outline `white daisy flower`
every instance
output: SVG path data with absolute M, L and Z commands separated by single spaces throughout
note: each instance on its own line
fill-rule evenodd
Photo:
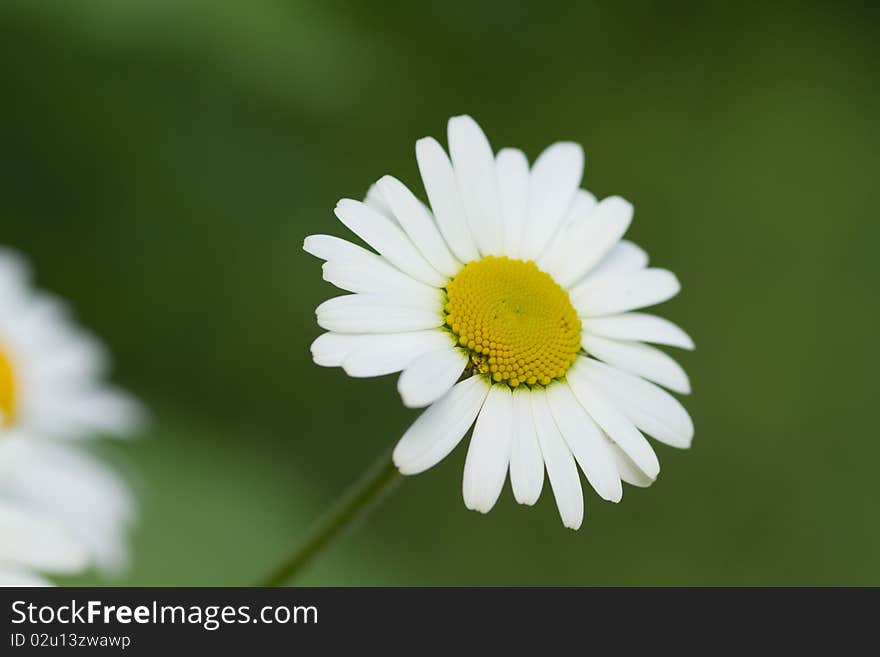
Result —
M 65 306 L 59 300 L 31 289 L 28 268 L 18 256 L 0 248 L 0 585 L 46 584 L 40 573 L 72 574 L 93 566 L 110 573 L 124 567 L 127 557 L 126 534 L 134 518 L 134 503 L 129 489 L 115 473 L 70 440 L 107 434 L 124 435 L 135 429 L 142 411 L 134 399 L 102 382 L 108 358 L 98 343 L 71 325 Z
M 340 366 L 352 377 L 372 377 L 401 371 L 397 387 L 406 406 L 428 408 L 405 433 L 393 452 L 394 463 L 404 475 L 426 471 L 447 456 L 474 425 L 464 470 L 463 494 L 466 507 L 487 513 L 497 501 L 508 473 L 516 501 L 534 505 L 542 490 L 545 468 L 564 525 L 577 530 L 583 522 L 584 505 L 578 466 L 601 498 L 617 503 L 622 497 L 622 482 L 648 487 L 659 474 L 658 458 L 644 434 L 675 447 L 688 448 L 693 436 L 693 422 L 681 404 L 660 386 L 682 394 L 690 393 L 688 376 L 670 356 L 647 343 L 693 349 L 691 338 L 673 323 L 636 310 L 670 299 L 681 289 L 675 275 L 664 269 L 648 267 L 648 255 L 623 237 L 632 219 L 632 205 L 616 195 L 599 201 L 580 187 L 585 157 L 579 145 L 566 142 L 550 145 L 530 167 L 523 152 L 508 147 L 495 154 L 480 127 L 470 116 L 458 116 L 448 123 L 449 157 L 437 141 L 426 137 L 416 143 L 416 155 L 430 209 L 396 178 L 387 175 L 371 187 L 364 202 L 346 199 L 338 203 L 334 214 L 374 252 L 337 237 L 316 234 L 305 239 L 304 250 L 324 260 L 323 279 L 352 294 L 331 298 L 316 309 L 318 324 L 327 331 L 312 344 L 313 359 L 321 366 Z

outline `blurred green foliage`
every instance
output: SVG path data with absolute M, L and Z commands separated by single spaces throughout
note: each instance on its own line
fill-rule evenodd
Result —
M 686 401 L 698 429 L 692 451 L 658 447 L 664 472 L 651 490 L 628 489 L 617 507 L 588 494 L 586 522 L 578 534 L 561 528 L 548 487 L 535 509 L 517 506 L 508 488 L 488 517 L 466 511 L 459 495 L 464 447 L 427 474 L 408 480 L 358 531 L 335 546 L 302 582 L 309 584 L 880 584 L 880 452 L 875 415 L 878 302 L 878 138 L 880 26 L 874 3 L 462 2 L 361 2 L 189 0 L 6 0 L 0 7 L 0 223 L 0 239 L 30 256 L 42 284 L 72 301 L 82 321 L 106 339 L 116 355 L 118 379 L 146 399 L 155 413 L 151 432 L 133 445 L 107 445 L 111 455 L 138 482 L 143 508 L 132 571 L 119 583 L 247 585 L 272 568 L 321 509 L 397 438 L 416 415 L 400 405 L 392 378 L 357 381 L 311 364 L 308 345 L 319 332 L 312 309 L 335 291 L 320 280 L 320 264 L 300 250 L 305 234 L 345 232 L 331 214 L 337 198 L 362 196 L 370 182 L 390 172 L 419 189 L 413 142 L 428 133 L 443 138 L 447 116 L 469 112 L 482 123 L 495 147 L 521 145 L 531 158 L 554 139 L 576 139 L 587 151 L 586 185 L 600 196 L 621 193 L 637 207 L 630 235 L 683 280 L 684 292 L 660 311 L 692 332 L 699 350 L 679 356 L 693 378 L 694 394 Z

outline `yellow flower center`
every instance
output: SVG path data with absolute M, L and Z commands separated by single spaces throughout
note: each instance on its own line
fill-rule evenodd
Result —
M 531 261 L 512 260 L 506 257 L 489 256 L 467 264 L 447 285 L 446 323 L 456 337 L 459 344 L 470 352 L 471 365 L 474 370 L 490 375 L 495 382 L 504 382 L 513 388 L 522 383 L 547 385 L 554 379 L 562 377 L 576 358 L 581 345 L 581 323 L 566 291 Z
M 8 358 L 0 346 L 0 427 L 12 425 L 15 419 L 16 401 L 16 390 L 12 366 Z

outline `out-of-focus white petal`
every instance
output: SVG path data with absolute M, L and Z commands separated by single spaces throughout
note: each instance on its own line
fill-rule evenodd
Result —
M 44 352 L 44 358 L 35 359 L 27 364 L 27 377 L 32 380 L 40 380 L 42 384 L 58 387 L 74 388 L 81 385 L 83 381 L 91 381 L 105 375 L 110 361 L 109 355 L 102 345 L 89 336 L 70 336 L 53 343 Z
M 136 435 L 148 417 L 147 409 L 135 398 L 122 391 L 109 386 L 99 386 L 93 383 L 84 383 L 81 388 L 74 390 L 63 390 L 51 387 L 36 387 L 22 403 L 22 415 L 26 417 L 29 429 L 44 437 L 59 438 L 93 437 L 102 433 L 120 437 L 131 437 Z
M 35 441 L 26 439 L 0 449 L 0 495 L 17 500 L 28 512 L 52 522 L 61 527 L 87 551 L 89 561 L 107 574 L 118 573 L 128 562 L 127 533 L 135 519 L 135 503 L 129 488 L 117 473 L 81 449 L 69 445 Z
M 13 564 L 41 571 L 56 573 L 73 573 L 85 569 L 88 564 L 88 554 L 82 544 L 68 531 L 58 524 L 13 505 L 7 500 L 0 500 L 0 564 Z
M 52 586 L 50 582 L 44 578 L 24 570 L 20 570 L 4 566 L 0 566 L 0 588 L 13 587 L 26 587 L 30 588 L 37 587 L 47 587 Z
M 25 264 L 17 258 L 5 258 L 0 248 L 0 346 L 11 363 L 16 396 L 13 424 L 0 427 L 0 547 L 1 580 L 12 578 L 21 583 L 45 584 L 41 572 L 74 573 L 93 565 L 109 571 L 124 562 L 127 552 L 125 537 L 134 516 L 134 502 L 125 483 L 80 447 L 62 443 L 59 439 L 91 438 L 101 434 L 132 435 L 146 418 L 146 410 L 134 397 L 102 381 L 111 360 L 101 343 L 75 325 L 69 307 L 57 297 L 29 288 Z
M 0 295 L 5 296 L 8 294 L 12 294 L 27 286 L 31 277 L 31 270 L 29 265 L 25 259 L 18 253 L 6 247 L 0 246 Z

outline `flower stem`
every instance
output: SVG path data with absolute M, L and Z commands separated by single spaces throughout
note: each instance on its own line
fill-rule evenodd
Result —
M 349 530 L 375 506 L 385 494 L 389 493 L 402 478 L 392 461 L 390 453 L 386 453 L 375 463 L 354 483 L 343 494 L 317 522 L 309 531 L 301 543 L 273 574 L 264 580 L 261 586 L 268 587 L 283 586 L 301 574 L 304 568 L 344 533 Z

